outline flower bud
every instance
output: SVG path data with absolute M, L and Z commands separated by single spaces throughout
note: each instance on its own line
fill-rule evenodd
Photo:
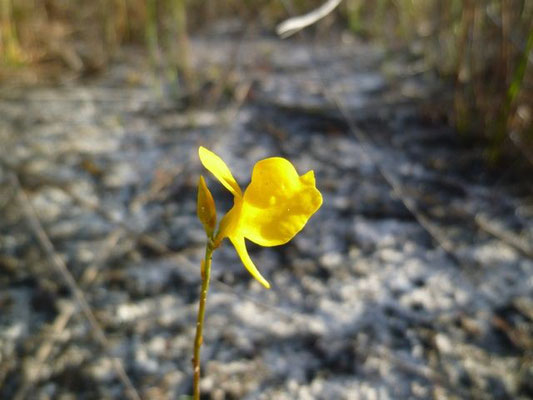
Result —
M 213 234 L 216 224 L 216 212 L 215 203 L 213 197 L 208 188 L 203 177 L 204 176 L 200 176 L 198 184 L 197 212 L 198 217 L 201 222 L 208 237 L 211 238 Z

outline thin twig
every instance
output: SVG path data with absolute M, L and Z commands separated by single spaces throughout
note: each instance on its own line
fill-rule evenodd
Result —
M 19 180 L 15 172 L 9 171 L 9 179 L 17 191 L 17 197 L 22 208 L 23 213 L 32 231 L 49 260 L 58 273 L 62 276 L 74 297 L 80 309 L 88 321 L 95 337 L 100 344 L 105 350 L 110 351 L 111 347 L 110 343 L 105 335 L 83 293 L 62 258 L 57 254 L 51 241 L 41 225 L 29 200 L 21 185 Z M 127 374 L 119 358 L 114 357 L 110 357 L 114 369 L 119 379 L 125 387 L 128 398 L 132 400 L 141 400 L 141 398 Z
M 517 250 L 527 257 L 533 260 L 533 249 L 525 238 L 522 238 L 514 233 L 506 230 L 482 214 L 475 215 L 475 221 L 480 229 L 491 235 Z

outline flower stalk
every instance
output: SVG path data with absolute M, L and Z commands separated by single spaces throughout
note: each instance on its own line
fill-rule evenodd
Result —
M 194 343 L 194 349 L 192 363 L 193 361 L 193 400 L 200 400 L 200 351 L 203 340 L 203 328 L 204 322 L 206 301 L 209 287 L 211 267 L 212 253 L 214 249 L 213 243 L 211 239 L 209 239 L 206 246 L 205 257 L 202 262 L 201 271 L 202 282 L 200 296 L 196 327 L 196 333 Z

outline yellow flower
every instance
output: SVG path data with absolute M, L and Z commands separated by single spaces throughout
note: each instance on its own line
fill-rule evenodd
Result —
M 250 258 L 245 245 L 245 238 L 257 244 L 268 247 L 284 244 L 294 237 L 305 225 L 308 220 L 320 207 L 322 203 L 322 197 L 315 185 L 314 171 L 310 171 L 300 177 L 295 168 L 288 160 L 278 157 L 267 158 L 256 163 L 252 172 L 251 182 L 243 194 L 238 184 L 222 159 L 204 147 L 199 147 L 199 156 L 202 163 L 234 196 L 234 205 L 222 219 L 214 241 L 216 247 L 226 236 L 232 242 L 243 264 L 252 275 L 256 279 L 268 289 L 269 284 L 259 272 Z

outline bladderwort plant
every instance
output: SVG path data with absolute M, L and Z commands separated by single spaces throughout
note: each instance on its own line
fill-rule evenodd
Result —
M 194 344 L 193 363 L 193 400 L 200 400 L 200 350 L 202 343 L 205 310 L 210 278 L 212 254 L 226 237 L 230 240 L 246 269 L 266 288 L 270 288 L 269 282 L 261 275 L 248 254 L 245 243 L 245 239 L 266 247 L 281 245 L 292 239 L 305 225 L 310 218 L 322 205 L 322 196 L 316 187 L 314 174 L 312 170 L 300 176 L 293 165 L 286 159 L 278 157 L 267 158 L 256 163 L 252 171 L 251 182 L 243 193 L 228 167 L 221 158 L 204 147 L 199 147 L 199 157 L 203 165 L 234 197 L 234 205 L 221 220 L 216 231 L 217 219 L 215 203 L 202 175 L 200 176 L 198 186 L 197 214 L 204 227 L 207 237 L 205 257 L 201 264 L 201 274 L 202 280 Z

